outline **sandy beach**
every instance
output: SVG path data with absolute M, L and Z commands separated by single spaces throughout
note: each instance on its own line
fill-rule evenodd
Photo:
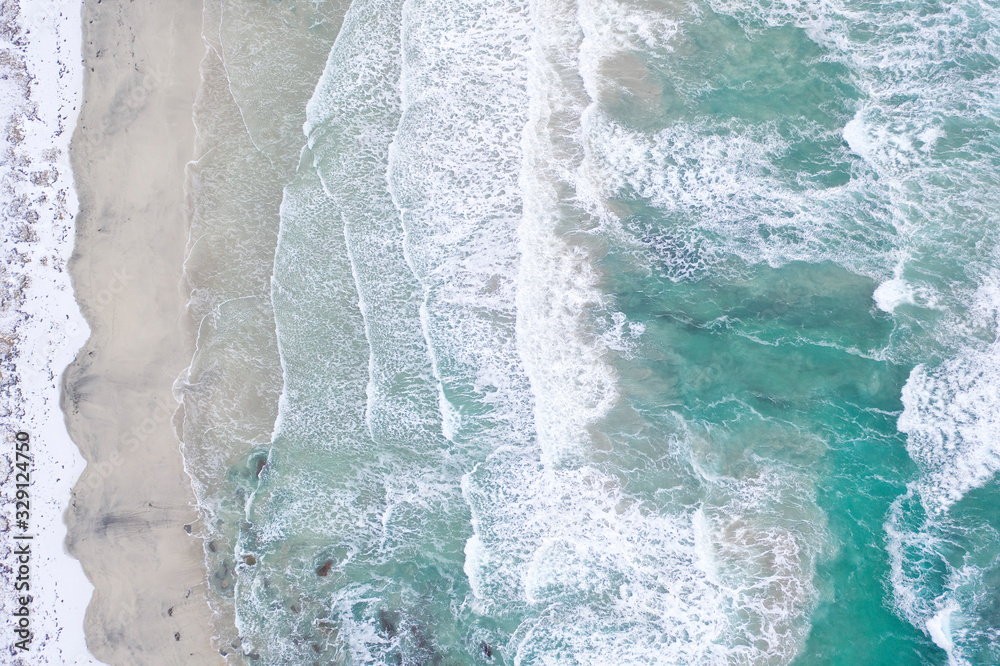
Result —
M 191 342 L 180 324 L 185 305 L 179 288 L 188 226 L 184 189 L 185 167 L 195 149 L 192 111 L 204 49 L 201 33 L 201 1 L 109 2 L 85 0 L 83 11 L 84 100 L 72 144 L 72 161 L 80 201 L 75 252 L 69 264 L 77 297 L 93 334 L 65 373 L 63 401 L 69 432 L 89 463 L 76 485 L 66 514 L 68 550 L 79 559 L 95 590 L 84 621 L 88 647 L 96 658 L 111 664 L 209 664 L 223 661 L 211 644 L 211 613 L 205 597 L 204 557 L 201 542 L 187 533 L 198 515 L 171 420 L 177 405 L 171 394 L 171 384 L 192 356 Z

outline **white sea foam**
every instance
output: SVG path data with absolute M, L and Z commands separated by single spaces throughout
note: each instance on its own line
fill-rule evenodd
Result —
M 766 263 L 776 266 L 793 261 L 834 261 L 853 271 L 880 280 L 888 277 L 889 248 L 897 225 L 884 199 L 870 191 L 868 177 L 863 174 L 844 185 L 828 187 L 802 186 L 798 177 L 779 166 L 793 146 L 770 124 L 746 125 L 736 121 L 720 123 L 710 119 L 676 123 L 651 135 L 629 129 L 605 114 L 595 113 L 589 129 L 593 169 L 600 174 L 602 199 L 636 194 L 670 219 L 685 221 L 670 231 L 671 245 L 663 248 L 657 239 L 643 239 L 656 262 L 669 262 L 669 277 L 694 278 L 718 268 L 718 256 L 735 255 L 751 264 Z M 825 130 L 813 128 L 819 137 Z
M 975 332 L 994 337 L 1000 325 L 1000 275 L 993 272 L 973 295 L 969 313 L 956 324 L 947 320 L 966 340 L 955 354 L 938 365 L 920 364 L 913 369 L 902 391 L 904 410 L 898 422 L 899 430 L 907 434 L 907 449 L 912 459 L 920 466 L 922 475 L 917 487 L 920 497 L 930 515 L 941 515 L 972 490 L 992 480 L 1000 469 L 1000 396 L 997 391 L 1000 381 L 1000 340 L 984 344 Z
M 80 3 L 55 0 L 4 3 L 0 17 L 2 25 L 3 76 L 0 82 L 0 121 L 6 132 L 0 204 L 3 208 L 4 296 L 0 319 L 5 357 L 2 376 L 5 455 L 13 471 L 4 472 L 5 513 L 0 541 L 5 553 L 12 553 L 14 534 L 33 533 L 30 586 L 30 652 L 15 649 L 14 622 L 5 621 L 3 649 L 10 664 L 99 664 L 88 652 L 83 631 L 84 613 L 93 591 L 78 562 L 65 552 L 63 514 L 69 504 L 71 488 L 85 465 L 79 451 L 67 433 L 60 405 L 60 375 L 90 334 L 73 297 L 66 265 L 73 249 L 75 216 L 78 204 L 70 169 L 69 146 L 82 96 Z M 31 449 L 30 524 L 28 529 L 17 528 L 14 522 L 15 477 L 14 434 L 20 430 L 29 432 Z M 12 577 L 17 565 L 1 576 L 0 613 L 8 619 L 19 605 Z
M 843 135 L 845 140 L 853 152 L 864 158 L 870 158 L 873 152 L 873 142 L 866 133 L 863 120 L 860 112 L 846 124 L 843 130 Z
M 527 24 L 524 4 L 499 0 L 486 4 L 456 0 L 448 3 L 412 1 L 405 5 L 402 36 L 402 115 L 390 150 L 388 181 L 405 233 L 405 255 L 423 290 L 422 324 L 447 401 L 462 405 L 462 420 L 451 420 L 451 438 L 486 452 L 502 441 L 525 440 L 531 434 L 531 397 L 514 341 L 514 284 L 519 260 L 515 234 L 521 204 L 516 180 L 520 161 L 517 138 L 524 123 Z
M 549 472 L 531 461 L 504 456 L 483 465 L 464 480 L 465 495 L 477 514 L 476 535 L 467 545 L 466 569 L 484 611 L 527 603 L 527 615 L 507 646 L 516 663 L 635 663 L 668 664 L 787 663 L 799 650 L 810 627 L 806 619 L 817 598 L 812 579 L 823 527 L 809 497 L 796 497 L 783 473 L 746 481 L 729 480 L 717 485 L 703 510 L 667 509 L 636 500 L 613 478 L 591 467 Z
M 926 635 L 947 654 L 949 666 L 967 666 L 971 664 L 992 662 L 996 656 L 995 650 L 1000 631 L 980 615 L 980 608 L 988 610 L 993 591 L 987 580 L 988 570 L 994 566 L 993 555 L 1000 546 L 1000 536 L 993 529 L 959 524 L 946 514 L 927 516 L 914 503 L 922 502 L 914 484 L 910 484 L 906 493 L 893 503 L 885 524 L 893 599 L 897 612 Z M 968 542 L 978 547 L 978 553 L 965 555 L 961 560 L 955 557 L 955 542 Z
M 397 446 L 415 439 L 427 446 L 443 428 L 437 408 L 441 406 L 435 359 L 424 340 L 419 299 L 420 288 L 405 258 L 403 229 L 385 181 L 389 146 L 400 117 L 400 58 L 401 2 L 365 2 L 352 6 L 309 105 L 306 129 L 315 156 L 315 167 L 321 179 L 337 224 L 344 224 L 344 236 L 370 351 L 367 419 L 370 435 L 383 445 L 392 442 Z M 375 90 L 375 101 L 364 99 Z
M 954 647 L 954 643 L 951 637 L 951 616 L 958 608 L 954 602 L 948 604 L 930 619 L 926 621 L 925 625 L 930 636 L 936 645 L 948 653 L 950 662 L 954 663 L 954 659 L 951 655 Z
M 584 7 L 574 8 L 574 2 L 541 2 L 533 4 L 534 30 L 527 85 L 530 98 L 529 115 L 521 140 L 523 158 L 520 177 L 523 211 L 518 231 L 521 260 L 517 286 L 517 322 L 518 348 L 533 388 L 535 424 L 546 464 L 555 464 L 586 450 L 590 438 L 586 429 L 606 414 L 617 399 L 616 374 L 607 359 L 607 343 L 594 329 L 594 314 L 608 305 L 598 286 L 600 276 L 594 267 L 598 243 L 587 235 L 600 224 L 566 192 L 577 192 L 578 175 L 585 152 L 576 129 L 592 99 L 585 89 L 586 78 L 564 69 L 576 60 L 586 34 L 576 25 L 547 20 L 554 16 L 579 15 Z M 612 28 L 604 36 L 619 35 Z
M 776 266 L 793 260 L 816 261 L 832 260 L 879 280 L 887 277 L 880 249 L 890 243 L 896 223 L 881 197 L 871 196 L 869 175 L 859 170 L 842 186 L 809 181 L 801 171 L 782 166 L 801 144 L 832 140 L 833 129 L 799 118 L 792 128 L 774 120 L 755 121 L 682 116 L 655 132 L 633 128 L 602 109 L 593 109 L 584 117 L 590 156 L 586 167 L 593 185 L 586 194 L 596 200 L 640 197 L 678 225 L 670 231 L 671 247 L 660 253 L 656 243 L 648 242 L 646 262 L 661 255 L 670 263 L 668 277 L 687 280 L 704 274 L 718 255 L 737 255 L 752 264 L 766 262 Z M 662 62 L 654 67 L 659 73 L 644 72 L 643 61 L 618 58 L 623 64 L 611 66 L 622 47 L 618 44 L 603 53 L 586 41 L 582 66 L 591 93 L 616 85 L 615 78 L 599 76 L 603 68 L 611 67 L 620 80 L 652 81 L 637 87 L 618 84 L 620 91 L 607 99 L 638 97 L 645 106 L 676 105 L 670 94 L 636 92 L 656 85 L 658 75 L 685 92 L 690 103 L 696 102 L 702 93 L 688 88 L 713 82 L 687 80 L 683 71 L 674 72 L 670 51 L 679 48 L 687 57 L 699 51 L 686 34 L 708 19 L 690 7 L 673 7 L 674 16 L 657 21 L 645 16 L 641 19 L 664 36 L 658 46 Z M 830 167 L 843 168 L 850 155 L 835 148 Z M 642 54 L 644 58 L 658 63 L 655 52 Z M 686 21 L 686 30 L 678 31 L 678 20 Z
M 516 663 L 563 663 L 567 658 L 589 663 L 696 663 L 722 649 L 713 642 L 724 631 L 718 611 L 719 593 L 693 565 L 694 550 L 689 515 L 662 513 L 631 501 L 612 479 L 589 467 L 546 474 L 538 464 L 506 456 L 473 472 L 466 481 L 467 497 L 479 516 L 477 533 L 466 551 L 473 556 L 466 562 L 477 593 L 490 608 L 526 602 L 530 612 L 508 644 Z
M 904 280 L 900 278 L 894 278 L 884 282 L 877 287 L 873 294 L 873 299 L 877 307 L 881 310 L 890 314 L 894 312 L 895 308 L 902 304 L 910 304 L 915 303 L 915 296 L 912 286 Z
M 935 368 L 920 365 L 914 369 L 903 389 L 902 397 L 905 409 L 899 420 L 899 429 L 907 434 L 907 450 L 924 472 L 918 490 L 930 513 L 937 514 L 945 511 L 972 489 L 981 486 L 992 479 L 1000 468 L 1000 396 L 997 391 L 1000 381 L 1000 347 L 995 346 L 984 352 L 967 352 Z
M 949 664 L 962 665 L 997 657 L 992 648 L 1000 634 L 980 599 L 991 587 L 987 577 L 995 562 L 989 561 L 1000 548 L 1000 539 L 992 528 L 974 521 L 959 522 L 954 516 L 956 506 L 972 490 L 993 482 L 1000 467 L 1000 402 L 996 396 L 1000 380 L 1000 342 L 968 347 L 935 366 L 919 365 L 911 372 L 902 394 L 904 409 L 897 426 L 907 435 L 907 450 L 920 469 L 919 477 L 909 485 L 907 493 L 895 501 L 886 523 L 887 545 L 892 567 L 891 579 L 894 601 L 901 615 L 924 632 L 949 655 Z M 995 322 L 997 301 L 993 289 L 986 285 L 972 310 Z M 958 560 L 956 550 L 965 554 Z

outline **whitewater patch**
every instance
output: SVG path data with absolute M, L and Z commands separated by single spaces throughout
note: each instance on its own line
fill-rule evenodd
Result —
M 925 473 L 919 484 L 919 491 L 931 515 L 942 513 L 966 495 L 971 489 L 979 487 L 991 480 L 1000 468 L 1000 400 L 997 390 L 1000 385 L 1000 349 L 995 346 L 984 352 L 970 352 L 948 360 L 936 369 L 921 365 L 914 369 L 903 390 L 904 411 L 899 420 L 899 429 L 908 435 L 907 447 L 912 459 L 920 465 Z
M 902 390 L 903 410 L 897 428 L 907 435 L 906 449 L 921 471 L 918 478 L 909 484 L 907 492 L 894 503 L 885 525 L 892 570 L 891 581 L 894 601 L 901 615 L 928 635 L 949 657 L 949 664 L 969 664 L 996 657 L 994 647 L 1000 634 L 982 600 L 989 596 L 991 571 L 998 564 L 988 558 L 1000 548 L 1000 537 L 987 518 L 962 516 L 967 497 L 975 490 L 993 485 L 1000 467 L 1000 398 L 1000 343 L 977 344 L 969 331 L 996 330 L 997 302 L 993 279 L 978 290 L 972 309 L 974 321 L 965 320 L 966 345 L 937 365 L 921 364 L 914 368 Z
M 500 1 L 484 4 L 457 1 L 445 3 L 408 2 L 403 9 L 401 89 L 402 112 L 389 153 L 388 184 L 405 234 L 405 258 L 423 290 L 422 315 L 424 334 L 442 384 L 443 404 L 462 404 L 462 418 L 448 418 L 451 437 L 486 451 L 504 441 L 524 441 L 532 435 L 530 394 L 515 342 L 515 286 L 519 257 L 515 234 L 521 211 L 517 181 L 520 159 L 517 140 L 525 121 L 525 58 L 529 29 L 524 2 Z

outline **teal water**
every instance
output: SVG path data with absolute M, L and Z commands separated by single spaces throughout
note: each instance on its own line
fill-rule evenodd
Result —
M 288 5 L 299 42 L 312 44 L 298 81 L 314 76 L 301 136 L 271 130 L 265 119 L 293 97 L 263 73 L 230 87 L 234 98 L 260 96 L 241 116 L 257 154 L 299 157 L 297 169 L 271 158 L 267 187 L 283 187 L 281 203 L 262 214 L 278 237 L 239 235 L 274 260 L 269 295 L 250 290 L 265 315 L 228 315 L 243 300 L 222 301 L 202 326 L 226 351 L 199 348 L 201 367 L 239 351 L 254 374 L 229 365 L 233 393 L 189 394 L 190 408 L 246 398 L 245 374 L 258 396 L 280 390 L 267 407 L 243 409 L 263 423 L 225 449 L 231 459 L 202 481 L 203 535 L 227 546 L 207 555 L 234 583 L 218 591 L 239 638 L 222 646 L 234 661 L 274 663 L 531 664 L 993 664 L 1000 661 L 1000 397 L 998 230 L 1000 11 L 991 4 L 839 1 L 820 4 L 577 0 L 354 0 L 323 64 L 307 3 Z M 207 408 L 184 442 L 208 461 L 219 433 Z M 272 311 L 281 381 L 266 379 L 278 367 L 252 351 Z M 249 3 L 239 25 L 253 25 L 258 7 Z

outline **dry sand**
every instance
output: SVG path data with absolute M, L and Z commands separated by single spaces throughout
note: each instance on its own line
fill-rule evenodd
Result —
M 211 644 L 211 618 L 205 595 L 204 557 L 201 543 L 183 529 L 198 517 L 171 421 L 176 405 L 171 393 L 172 382 L 188 364 L 193 351 L 189 335 L 182 329 L 184 302 L 179 288 L 188 227 L 184 188 L 186 163 L 193 157 L 192 105 L 199 82 L 199 63 L 204 54 L 200 0 L 85 0 L 83 12 L 84 103 L 72 144 L 72 160 L 80 202 L 75 250 L 70 267 L 78 300 L 93 334 L 65 375 L 63 400 L 69 432 L 89 463 L 76 486 L 67 515 L 67 546 L 96 588 L 84 622 L 89 648 L 96 657 L 111 664 L 215 664 L 223 661 Z

